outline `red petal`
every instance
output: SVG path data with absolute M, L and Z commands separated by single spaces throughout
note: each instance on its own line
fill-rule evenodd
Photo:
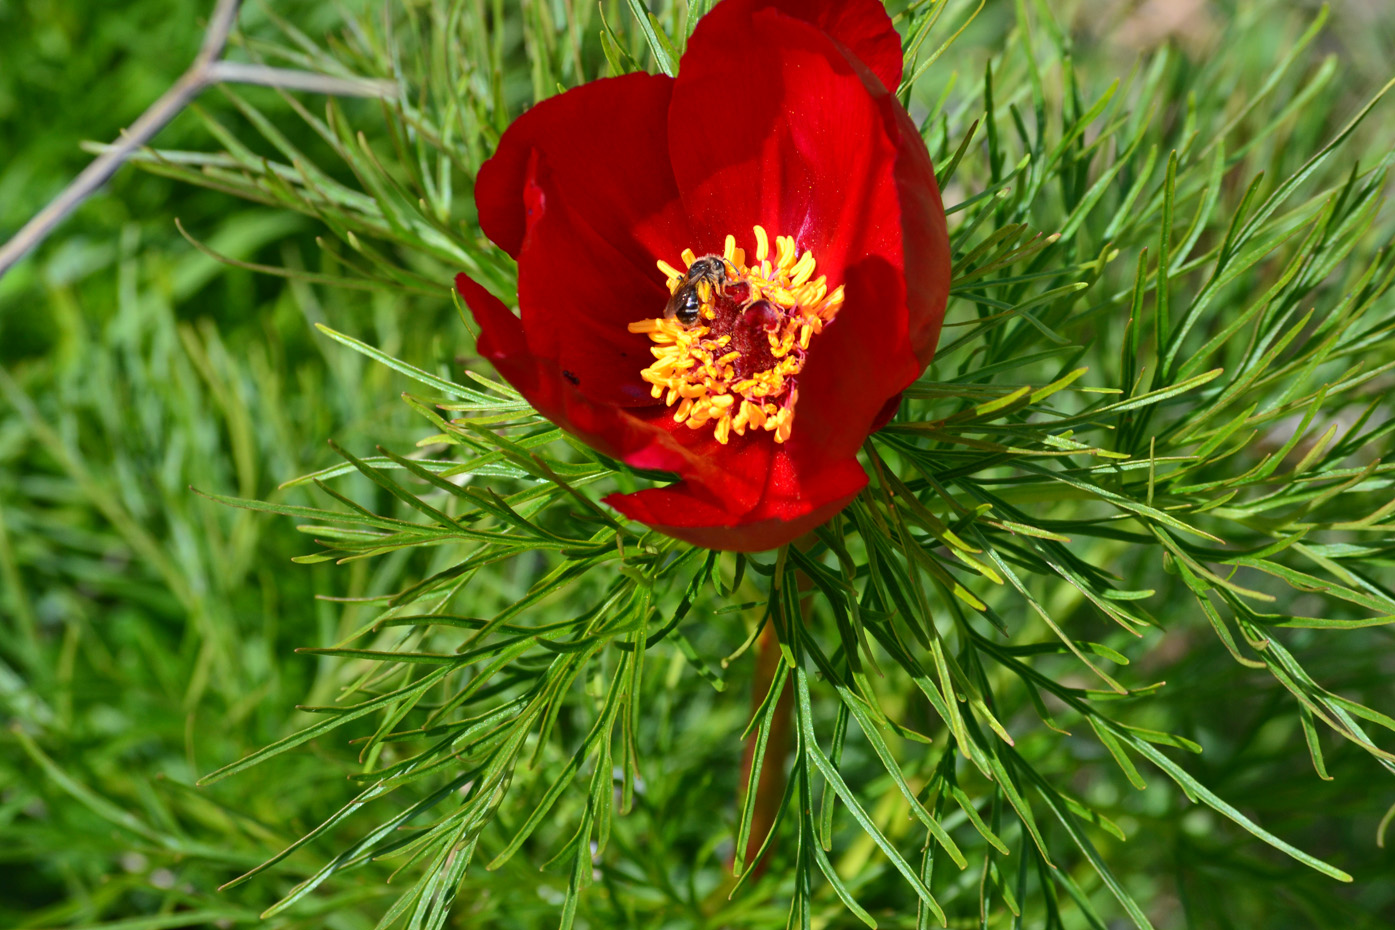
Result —
M 692 454 L 671 440 L 667 431 L 609 405 L 593 403 L 567 381 L 554 364 L 535 355 L 528 343 L 523 322 L 511 313 L 501 301 L 463 273 L 456 276 L 456 286 L 482 331 L 476 349 L 542 415 L 603 453 L 621 459 L 642 454 L 645 467 L 670 471 L 692 470 Z
M 895 93 L 902 79 L 904 63 L 901 40 L 885 8 L 879 0 L 753 0 L 753 8 L 770 7 L 790 16 L 809 22 L 827 34 L 863 63 L 879 79 L 889 92 Z
M 526 397 L 539 389 L 536 366 L 528 348 L 521 321 L 509 311 L 501 301 L 464 273 L 455 276 L 455 287 L 465 301 L 481 330 L 475 349 L 480 356 L 489 360 L 503 377 Z
M 727 0 L 698 25 L 675 83 L 670 118 L 670 149 L 678 185 L 702 240 L 716 242 L 728 231 L 746 240 L 751 224 L 760 223 L 772 234 L 793 234 L 801 248 L 811 249 L 830 286 L 846 285 L 846 300 L 838 317 L 813 344 L 800 384 L 800 401 L 790 450 L 804 471 L 855 455 L 885 401 L 917 377 L 923 368 L 909 337 L 902 249 L 901 196 L 896 184 L 903 134 L 884 104 L 900 108 L 881 83 L 846 58 L 829 37 L 808 23 L 767 7 L 749 12 Z M 712 100 L 741 100 L 740 114 L 716 133 L 682 133 L 686 117 Z
M 504 134 L 495 155 L 480 168 L 475 191 L 481 227 L 489 238 L 517 258 L 527 231 L 527 206 L 524 194 L 533 153 L 539 152 L 548 165 L 555 188 L 574 214 L 585 219 L 600 238 L 609 242 L 644 272 L 654 272 L 654 256 L 672 255 L 673 262 L 690 237 L 678 203 L 677 191 L 668 161 L 665 131 L 673 79 L 663 76 L 633 74 L 589 83 L 543 101 L 517 119 Z
M 898 152 L 895 167 L 896 185 L 899 197 L 903 240 L 903 264 L 908 307 L 908 334 L 922 370 L 933 358 L 939 339 L 952 276 L 950 247 L 944 209 L 932 162 L 920 134 L 903 107 L 893 97 L 884 97 L 879 102 L 889 126 L 894 126 Z
M 885 426 L 899 404 L 900 392 L 918 377 L 934 356 L 944 316 L 951 277 L 950 251 L 945 216 L 931 161 L 923 141 L 906 112 L 892 95 L 874 95 L 897 149 L 893 172 L 895 205 L 876 208 L 899 218 L 902 234 L 899 263 L 868 259 L 848 269 L 846 305 L 826 331 L 829 335 L 815 340 L 800 383 L 801 395 L 800 410 L 817 409 L 821 420 L 837 419 L 860 423 L 869 406 L 860 403 L 853 385 L 869 396 L 891 386 L 882 408 L 875 412 L 863 435 Z M 836 440 L 849 434 L 836 431 L 819 438 L 809 429 L 806 438 L 815 438 L 834 455 L 849 454 Z M 905 304 L 905 317 L 883 313 L 887 303 Z M 878 382 L 864 376 L 850 378 L 848 373 L 872 370 L 887 376 Z
M 824 469 L 814 480 L 793 481 L 788 458 L 777 454 L 771 473 L 770 485 L 759 506 L 738 518 L 713 505 L 685 482 L 626 495 L 610 495 L 604 501 L 632 520 L 643 523 L 663 533 L 695 545 L 730 551 L 756 552 L 775 548 L 794 540 L 828 521 L 843 509 L 867 483 L 866 475 L 854 459 Z
M 654 260 L 660 256 L 675 263 L 691 238 L 668 163 L 664 132 L 672 80 L 638 75 L 592 83 L 541 103 L 514 123 L 504 136 L 495 155 L 482 167 L 476 187 L 481 225 L 488 235 L 519 260 L 519 301 L 531 353 L 555 364 L 557 371 L 595 401 L 626 406 L 648 406 L 655 403 L 639 373 L 652 359 L 647 338 L 628 332 L 626 323 L 659 315 L 669 295 Z
M 796 235 L 801 246 L 813 249 L 821 267 L 844 267 L 853 234 L 865 226 L 866 207 L 873 191 L 889 179 L 895 151 L 862 78 L 828 36 L 807 23 L 769 8 L 740 16 L 747 3 L 726 1 L 700 22 L 690 41 L 675 83 L 669 117 L 669 152 L 677 184 L 702 249 L 732 232 L 750 246 L 751 225 L 762 224 L 770 234 Z M 888 227 L 886 239 L 893 242 L 900 231 Z
M 902 393 L 897 393 L 885 403 L 874 419 L 871 431 L 875 432 L 886 426 L 899 410 L 902 397 Z
M 572 208 L 565 194 L 558 190 L 551 162 L 535 150 L 525 179 L 524 200 L 528 207 L 527 231 L 519 253 L 518 297 L 530 352 L 552 363 L 560 374 L 594 401 L 632 407 L 652 406 L 657 404 L 639 373 L 653 360 L 647 335 L 628 332 L 627 323 L 661 315 L 669 294 L 651 257 L 647 270 L 639 270 Z
M 732 520 L 758 505 L 767 485 L 773 444 L 767 436 L 733 437 L 728 445 L 718 444 L 710 429 L 694 430 L 673 423 L 667 411 L 644 415 L 593 400 L 568 381 L 553 360 L 538 357 L 529 345 L 524 324 L 500 300 L 464 274 L 456 276 L 456 286 L 482 330 L 476 349 L 542 415 L 602 453 L 639 468 L 674 472 L 688 479 L 694 492 Z
M 789 455 L 774 451 L 767 435 L 736 437 L 723 447 L 707 431 L 668 426 L 607 405 L 592 403 L 529 351 L 521 322 L 500 300 L 462 273 L 455 283 L 481 329 L 478 350 L 541 414 L 599 451 L 637 467 L 676 472 L 688 479 L 673 486 L 606 498 L 618 510 L 667 534 L 702 546 L 743 551 L 758 551 L 778 546 L 811 530 L 836 514 L 867 481 L 855 460 L 802 476 Z M 702 446 L 697 450 L 685 448 L 680 439 Z

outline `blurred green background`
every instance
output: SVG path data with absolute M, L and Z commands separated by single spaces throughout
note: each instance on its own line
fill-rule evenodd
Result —
M 357 597 L 392 590 L 409 573 L 405 558 L 344 566 L 290 565 L 309 545 L 288 522 L 222 507 L 190 493 L 191 486 L 242 496 L 312 503 L 304 490 L 277 491 L 279 482 L 338 461 L 324 443 L 331 436 L 353 450 L 381 443 L 406 448 L 420 431 L 397 398 L 403 381 L 314 333 L 320 320 L 404 358 L 446 366 L 468 339 L 443 288 L 438 298 L 312 288 L 220 265 L 182 239 L 173 219 L 220 252 L 243 261 L 294 267 L 317 265 L 316 226 L 304 219 L 128 168 L 0 284 L 0 711 L 8 725 L 0 744 L 0 927 L 58 927 L 126 920 L 131 928 L 247 924 L 297 876 L 265 878 L 220 895 L 215 889 L 306 831 L 345 800 L 354 751 L 340 742 L 312 743 L 253 773 L 201 791 L 189 787 L 201 775 L 299 726 L 294 705 L 329 703 L 343 673 L 328 661 L 296 656 L 294 646 L 331 643 L 363 621 L 356 608 L 315 596 Z M 208 2 L 136 0 L 118 5 L 47 0 L 0 0 L 0 237 L 15 230 L 88 162 L 79 142 L 112 139 L 177 77 L 197 50 Z M 1228 3 L 1113 2 L 1080 13 L 1080 73 L 1113 74 L 1141 49 L 1172 41 L 1191 55 L 1214 54 L 1214 25 L 1236 13 Z M 1352 913 L 1391 914 L 1392 891 L 1369 882 L 1393 864 L 1371 841 L 1383 801 L 1353 789 L 1344 803 L 1269 796 L 1266 825 L 1290 837 L 1306 829 L 1319 849 L 1358 847 L 1369 856 Z M 1395 19 L 1383 1 L 1338 3 L 1321 52 L 1340 55 L 1348 112 L 1388 75 Z M 1301 741 L 1276 745 L 1262 738 L 1262 706 L 1249 741 L 1202 760 L 1202 778 L 1224 794 L 1240 792 L 1255 766 L 1292 766 L 1299 794 L 1314 784 Z M 396 893 L 376 866 L 296 911 L 284 925 L 367 927 Z M 316 37 L 339 22 L 338 6 L 283 0 L 275 11 Z M 1131 843 L 1126 874 L 1141 874 L 1191 840 L 1178 835 Z M 1208 640 L 1167 669 L 1210 683 L 1229 660 Z M 1253 58 L 1257 76 L 1271 64 L 1288 20 L 1223 53 Z M 203 126 L 188 113 L 160 134 L 162 148 L 211 148 Z M 272 92 L 248 94 L 310 151 L 316 143 Z M 264 7 L 248 4 L 241 25 L 252 36 L 273 29 Z M 1191 697 L 1199 713 L 1228 695 L 1200 686 Z M 215 90 L 200 103 L 219 118 L 236 116 Z M 1369 759 L 1339 752 L 1332 767 L 1369 771 Z M 1256 858 L 1253 874 L 1215 879 L 1264 882 L 1277 878 Z M 306 862 L 352 842 L 331 835 Z M 1299 20 L 1317 8 L 1293 4 Z
M 243 780 L 228 791 L 195 792 L 188 787 L 201 774 L 285 733 L 296 703 L 327 701 L 327 668 L 291 653 L 293 646 L 335 640 L 356 611 L 314 600 L 316 593 L 351 595 L 390 586 L 401 562 L 346 570 L 289 564 L 306 543 L 286 523 L 212 504 L 188 488 L 309 502 L 309 495 L 277 492 L 277 483 L 336 460 L 324 441 L 409 443 L 399 381 L 313 332 L 320 320 L 411 357 L 428 357 L 436 344 L 466 339 L 447 297 L 419 303 L 393 295 L 313 291 L 215 262 L 182 239 L 173 219 L 226 256 L 269 264 L 314 263 L 316 229 L 300 218 L 128 168 L 0 283 L 0 712 L 8 725 L 0 743 L 0 926 L 55 926 L 180 911 L 176 926 L 253 919 L 258 911 L 213 890 L 341 802 L 342 761 L 332 791 L 312 751 L 260 778 Z M 121 4 L 0 1 L 0 236 L 10 235 L 89 161 L 78 143 L 111 140 L 174 81 L 197 52 L 209 2 L 146 0 Z M 299 1 L 276 4 L 276 13 L 316 36 L 341 20 L 335 5 Z M 209 148 L 208 132 L 187 112 L 159 135 L 161 146 Z M 249 95 L 295 132 L 297 121 L 270 90 Z M 240 23 L 250 36 L 269 32 L 266 8 L 248 3 Z M 199 102 L 221 119 L 236 115 L 215 90 Z M 248 899 L 268 903 L 264 887 Z

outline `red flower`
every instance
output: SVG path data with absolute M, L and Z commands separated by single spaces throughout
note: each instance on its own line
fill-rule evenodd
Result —
M 696 26 L 676 78 L 639 74 L 597 81 L 540 103 L 512 125 L 477 178 L 476 197 L 483 232 L 518 261 L 520 318 L 464 274 L 456 282 L 480 327 L 479 352 L 545 416 L 602 452 L 638 468 L 675 472 L 678 483 L 605 499 L 621 513 L 674 537 L 712 548 L 755 552 L 787 543 L 836 515 L 867 482 L 856 456 L 865 437 L 893 415 L 902 390 L 918 377 L 934 353 L 951 277 L 945 217 L 930 158 L 916 129 L 894 94 L 902 75 L 901 41 L 878 0 L 724 0 Z

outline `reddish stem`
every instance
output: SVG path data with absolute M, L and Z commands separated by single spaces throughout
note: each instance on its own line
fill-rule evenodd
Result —
M 778 701 L 759 775 L 752 821 L 744 858 L 748 869 L 754 870 L 753 878 L 759 877 L 769 862 L 768 856 L 757 863 L 755 858 L 775 821 L 786 784 L 786 762 L 790 749 L 793 695 L 791 682 L 787 680 Z M 752 687 L 752 707 L 755 714 L 768 693 L 780 664 L 783 660 L 775 626 L 772 622 L 763 630 L 756 647 L 756 672 Z M 746 743 L 741 772 L 741 785 L 748 785 L 754 759 L 758 733 L 754 731 Z

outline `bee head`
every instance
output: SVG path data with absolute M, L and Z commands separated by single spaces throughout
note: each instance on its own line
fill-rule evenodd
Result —
M 688 278 L 695 280 L 720 281 L 726 277 L 726 266 L 722 258 L 713 255 L 699 258 L 691 265 L 688 271 Z

